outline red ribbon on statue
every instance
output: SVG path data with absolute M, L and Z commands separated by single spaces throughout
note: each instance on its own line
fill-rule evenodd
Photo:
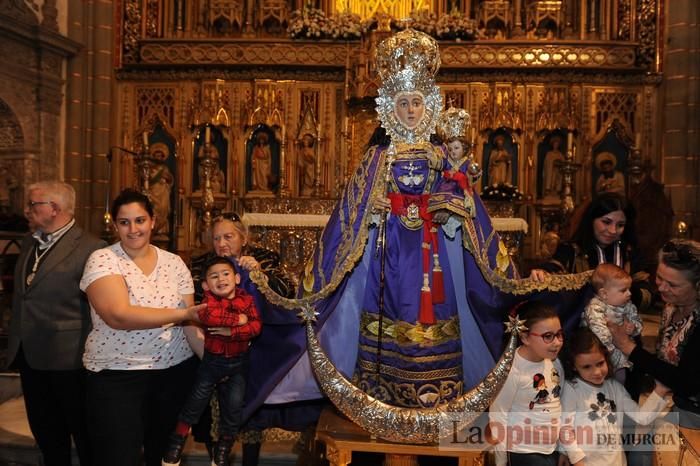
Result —
M 427 210 L 430 198 L 430 194 L 412 195 L 397 193 L 387 193 L 391 204 L 391 210 L 393 214 L 407 217 L 412 220 L 420 218 L 423 222 L 422 260 L 423 272 L 423 285 L 421 289 L 421 302 L 418 319 L 421 324 L 430 325 L 437 323 L 434 313 L 433 304 L 444 303 L 444 286 L 442 274 L 438 259 L 438 249 L 437 226 L 432 221 L 432 213 Z M 430 265 L 431 247 L 434 262 L 432 272 L 432 291 L 430 284 Z
M 456 182 L 465 193 L 472 195 L 472 189 L 469 182 L 469 178 L 462 172 L 458 170 L 453 173 L 447 170 L 443 172 L 443 178 L 447 180 L 451 180 Z

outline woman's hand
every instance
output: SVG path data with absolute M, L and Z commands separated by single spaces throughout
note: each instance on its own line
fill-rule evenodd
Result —
M 261 268 L 260 264 L 254 257 L 250 256 L 240 256 L 237 261 L 240 267 L 247 271 L 258 270 Z
M 542 283 L 546 280 L 549 275 L 549 273 L 544 270 L 540 269 L 532 269 L 529 278 L 536 282 L 541 283 Z
M 390 210 L 391 206 L 391 201 L 387 198 L 373 198 L 371 205 L 371 213 L 379 214 L 380 213 L 384 213 Z
M 636 327 L 634 323 L 629 320 L 625 318 L 622 325 L 624 330 L 627 335 L 631 337 L 636 331 Z
M 628 324 L 634 325 L 626 319 L 623 323 L 619 325 L 612 321 L 608 320 L 607 322 L 607 326 L 610 331 L 614 345 L 627 356 L 633 351 L 636 346 L 634 341 L 627 332 Z
M 184 321 L 189 321 L 197 323 L 200 323 L 201 321 L 198 314 L 200 310 L 205 310 L 207 306 L 206 302 L 201 304 L 195 305 L 185 308 L 185 317 Z

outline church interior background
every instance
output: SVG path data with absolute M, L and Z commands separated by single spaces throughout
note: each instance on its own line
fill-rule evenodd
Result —
M 27 185 L 42 179 L 62 178 L 77 188 L 77 221 L 96 234 L 110 235 L 106 215 L 111 198 L 123 187 L 134 186 L 148 192 L 156 204 L 158 219 L 156 242 L 187 257 L 209 248 L 211 217 L 222 211 L 242 212 L 262 245 L 282 252 L 285 269 L 293 276 L 302 268 L 328 215 L 377 128 L 374 100 L 378 83 L 371 58 L 377 42 L 407 24 L 439 39 L 443 66 L 437 78 L 447 106 L 466 108 L 472 118 L 472 152 L 485 171 L 479 187 L 514 255 L 523 266 L 544 258 L 559 237 L 566 237 L 569 220 L 578 207 L 602 190 L 619 190 L 645 206 L 640 214 L 641 229 L 651 232 L 648 244 L 670 234 L 700 238 L 700 162 L 698 6 L 694 0 L 137 0 L 98 2 L 75 0 L 0 0 L 0 50 L 4 59 L 0 74 L 0 204 L 5 255 L 11 256 L 21 220 Z M 509 159 L 508 171 L 490 170 L 498 156 Z M 10 257 L 6 257 L 2 273 L 11 275 Z M 673 215 L 662 198 L 670 199 Z
M 110 237 L 109 203 L 122 188 L 132 186 L 149 193 L 157 209 L 156 243 L 188 258 L 210 248 L 211 219 L 223 210 L 241 213 L 261 245 L 280 252 L 284 268 L 292 278 L 298 277 L 334 205 L 369 144 L 378 122 L 374 108 L 378 82 L 372 59 L 375 46 L 392 32 L 410 25 L 439 39 L 442 67 L 437 77 L 446 105 L 467 109 L 471 117 L 471 151 L 485 174 L 476 189 L 487 202 L 495 225 L 523 270 L 550 255 L 558 240 L 565 239 L 580 207 L 600 191 L 615 190 L 626 194 L 639 209 L 640 245 L 653 252 L 669 235 L 700 239 L 700 32 L 700 4 L 691 0 L 0 0 L 0 210 L 1 338 L 9 318 L 8 301 L 18 243 L 27 227 L 22 217 L 28 185 L 43 179 L 63 179 L 77 190 L 76 221 L 94 234 Z M 499 159 L 508 160 L 507 170 L 492 168 Z

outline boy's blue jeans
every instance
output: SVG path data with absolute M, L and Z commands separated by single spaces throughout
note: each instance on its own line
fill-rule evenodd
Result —
M 219 433 L 221 437 L 233 437 L 240 429 L 248 367 L 248 354 L 244 353 L 235 357 L 227 357 L 210 353 L 205 351 L 197 372 L 195 381 L 189 396 L 179 415 L 179 420 L 191 425 L 196 423 L 208 404 L 215 387 L 218 392 L 220 411 Z

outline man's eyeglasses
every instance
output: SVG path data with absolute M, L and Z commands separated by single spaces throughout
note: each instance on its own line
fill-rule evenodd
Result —
M 541 337 L 545 343 L 551 343 L 556 337 L 559 341 L 563 341 L 564 335 L 563 329 L 561 329 L 556 332 L 546 332 L 541 334 L 530 331 L 529 334 L 532 335 Z
M 662 247 L 662 252 L 667 253 L 675 253 L 676 256 L 679 262 L 685 263 L 689 265 L 694 264 L 700 264 L 700 258 L 695 255 L 690 247 L 690 246 L 682 244 L 681 245 L 674 243 L 676 242 L 669 241 Z
M 35 206 L 40 205 L 48 204 L 52 204 L 52 201 L 31 201 L 31 200 L 27 202 L 27 206 L 29 209 L 33 209 Z

